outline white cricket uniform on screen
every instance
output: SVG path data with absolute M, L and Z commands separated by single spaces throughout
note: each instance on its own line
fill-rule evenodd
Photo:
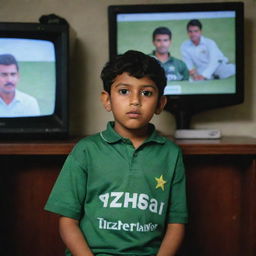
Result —
M 16 90 L 14 99 L 13 100 L 10 104 L 6 104 L 0 97 L 0 117 L 23 117 L 28 116 L 26 117 L 33 116 L 38 116 L 40 115 L 40 111 L 39 106 L 37 100 L 33 97 L 18 90 Z
M 207 79 L 213 79 L 216 75 L 221 79 L 226 78 L 235 74 L 235 64 L 228 63 L 228 59 L 224 55 L 218 47 L 216 43 L 212 40 L 202 36 L 201 37 L 199 45 L 194 45 L 192 41 L 188 40 L 182 43 L 181 48 L 181 52 L 183 59 L 187 66 L 189 70 L 196 69 L 198 73 Z

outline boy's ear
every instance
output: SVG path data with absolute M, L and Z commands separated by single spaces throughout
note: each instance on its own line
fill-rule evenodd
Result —
M 110 96 L 108 92 L 104 90 L 101 92 L 101 101 L 105 109 L 109 112 L 112 110 L 111 107 Z
M 161 98 L 159 100 L 158 105 L 155 111 L 155 115 L 156 113 L 157 115 L 161 113 L 165 106 L 167 102 L 167 100 L 166 96 L 161 96 Z

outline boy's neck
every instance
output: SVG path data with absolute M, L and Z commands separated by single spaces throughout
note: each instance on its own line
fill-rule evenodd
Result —
M 149 125 L 146 126 L 140 129 L 119 129 L 119 126 L 117 125 L 115 125 L 114 130 L 120 135 L 125 138 L 128 138 L 132 143 L 134 147 L 134 148 L 138 148 L 149 136 Z

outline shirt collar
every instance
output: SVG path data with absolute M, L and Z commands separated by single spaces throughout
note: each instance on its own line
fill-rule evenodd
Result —
M 151 55 L 150 53 L 150 56 L 155 58 L 156 59 L 161 62 L 156 56 L 155 53 L 157 52 L 154 50 L 153 50 Z M 171 60 L 172 58 L 171 54 L 169 53 L 171 52 L 168 52 L 168 56 L 169 56 L 168 60 L 165 62 L 163 63 L 167 63 L 166 62 Z
M 198 45 L 204 44 L 205 42 L 205 37 L 201 35 L 199 44 Z M 195 46 L 193 42 L 192 41 L 191 39 L 190 41 L 190 45 Z
M 108 122 L 107 127 L 107 129 L 101 132 L 100 135 L 102 139 L 108 143 L 114 143 L 119 141 L 123 138 L 114 130 L 114 122 Z
M 115 143 L 119 141 L 125 139 L 117 133 L 114 129 L 114 122 L 109 122 L 107 125 L 107 129 L 100 133 L 101 138 L 108 143 Z M 145 141 L 143 144 L 145 143 L 154 142 L 162 144 L 164 144 L 166 140 L 164 137 L 160 136 L 156 130 L 154 125 L 149 123 L 150 135 Z

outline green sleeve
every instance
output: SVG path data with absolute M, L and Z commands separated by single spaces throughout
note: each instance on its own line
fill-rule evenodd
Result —
M 81 166 L 81 165 L 71 153 L 67 158 L 61 171 L 52 190 L 48 200 L 45 206 L 45 210 L 59 214 L 68 217 L 76 219 L 80 219 L 83 212 L 83 206 L 85 198 L 86 193 L 87 173 L 85 167 Z
M 186 190 L 186 182 L 184 166 L 181 152 L 179 151 L 177 159 L 174 177 L 171 189 L 171 195 L 170 208 L 168 222 L 171 223 L 187 223 L 188 219 L 187 207 Z

